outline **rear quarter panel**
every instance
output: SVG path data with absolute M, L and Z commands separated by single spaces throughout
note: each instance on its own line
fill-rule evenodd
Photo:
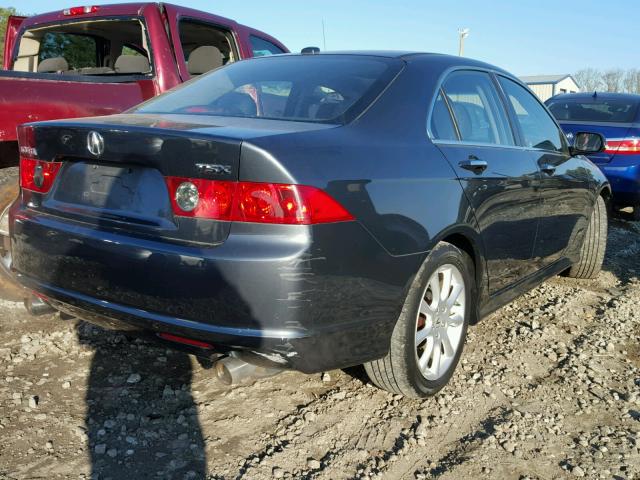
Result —
M 406 68 L 379 99 L 358 119 L 351 124 L 326 130 L 254 139 L 244 145 L 240 163 L 240 180 L 308 184 L 324 189 L 349 210 L 391 256 L 413 256 L 415 273 L 426 255 L 437 242 L 451 234 L 464 234 L 477 249 L 477 254 L 482 258 L 482 249 L 474 216 L 455 173 L 440 151 L 427 138 L 426 121 L 434 86 L 442 70 L 436 64 L 434 69 Z M 275 165 L 280 164 L 285 168 L 267 167 L 259 159 L 261 151 L 269 153 Z

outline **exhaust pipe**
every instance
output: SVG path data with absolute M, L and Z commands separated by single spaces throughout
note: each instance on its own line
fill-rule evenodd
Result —
M 29 314 L 33 316 L 38 316 L 53 313 L 57 311 L 46 302 L 42 299 L 34 295 L 30 295 L 24 299 L 24 305 Z
M 222 358 L 215 363 L 216 374 L 218 379 L 226 385 L 234 385 L 250 378 L 254 379 L 271 377 L 281 372 L 281 369 L 263 367 L 248 363 L 235 356 L 230 356 Z

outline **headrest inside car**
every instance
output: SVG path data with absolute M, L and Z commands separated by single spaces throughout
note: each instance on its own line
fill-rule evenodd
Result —
M 38 65 L 37 72 L 42 73 L 48 73 L 61 72 L 69 70 L 69 65 L 65 58 L 61 57 L 53 57 L 41 61 Z
M 211 70 L 223 66 L 223 57 L 219 49 L 214 46 L 205 45 L 196 48 L 190 53 L 187 64 L 188 72 L 192 75 L 197 75 L 205 73 Z
M 116 73 L 147 73 L 150 69 L 150 65 L 148 60 L 146 57 L 139 55 L 120 55 L 116 60 L 115 65 L 115 69 Z

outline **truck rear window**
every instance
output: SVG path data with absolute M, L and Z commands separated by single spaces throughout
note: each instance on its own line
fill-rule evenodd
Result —
M 151 72 L 150 56 L 143 22 L 139 19 L 95 19 L 90 21 L 84 20 L 33 28 L 25 31 L 20 38 L 18 50 L 13 65 L 14 71 L 71 75 L 121 75 L 144 74 Z
M 401 69 L 403 65 L 402 60 L 368 56 L 340 55 L 326 55 L 306 56 L 302 55 L 255 58 L 235 63 L 209 73 L 174 90 L 149 101 L 134 110 L 137 113 L 152 113 L 212 115 L 332 123 L 345 123 L 363 111 Z
M 548 104 L 549 109 L 558 121 L 577 121 L 611 123 L 632 123 L 635 119 L 638 106 L 638 102 L 630 99 L 609 99 L 605 100 L 593 99 L 558 99 L 556 100 L 550 100 Z

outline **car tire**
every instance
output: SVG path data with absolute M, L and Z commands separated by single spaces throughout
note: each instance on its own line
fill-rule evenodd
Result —
M 445 386 L 451 378 L 462 353 L 473 305 L 476 299 L 475 271 L 473 261 L 467 253 L 446 242 L 440 242 L 430 253 L 417 274 L 410 288 L 401 313 L 393 331 L 388 354 L 384 358 L 366 363 L 364 367 L 371 381 L 380 388 L 390 392 L 414 398 L 422 398 L 433 395 Z M 434 292 L 439 286 L 441 293 L 436 303 Z M 451 274 L 447 287 L 447 272 Z M 432 336 L 426 336 L 429 331 Z
M 598 196 L 597 200 L 594 206 L 589 223 L 581 249 L 581 256 L 580 261 L 576 263 L 569 269 L 567 274 L 569 277 L 583 279 L 593 279 L 597 277 L 601 269 L 603 262 L 606 249 L 607 241 L 608 216 L 606 203 L 602 196 Z

